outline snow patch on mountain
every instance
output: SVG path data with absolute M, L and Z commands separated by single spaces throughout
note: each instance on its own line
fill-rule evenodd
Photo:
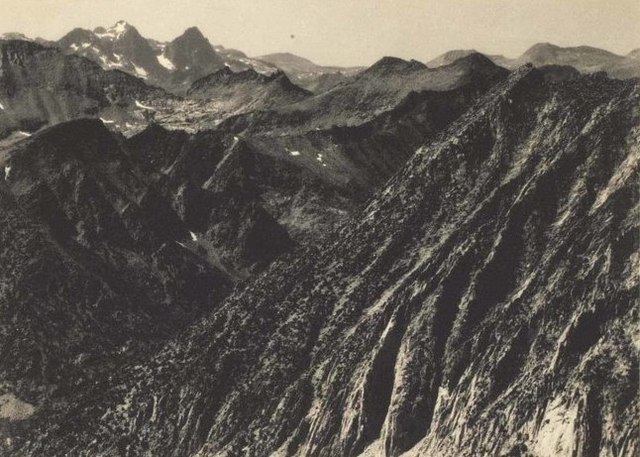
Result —
M 155 111 L 155 108 L 152 107 L 147 105 L 143 104 L 137 100 L 136 99 L 135 104 L 138 108 Z
M 157 57 L 159 64 L 168 69 L 169 70 L 175 70 L 176 68 L 172 61 L 167 57 L 163 54 L 162 54 Z
M 148 77 L 148 73 L 147 72 L 144 68 L 140 67 L 139 67 L 134 63 L 132 63 L 133 66 L 136 74 L 142 78 L 145 79 Z

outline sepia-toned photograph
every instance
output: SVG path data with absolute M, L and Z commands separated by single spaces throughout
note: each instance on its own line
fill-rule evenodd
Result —
M 0 0 L 0 457 L 640 457 L 640 0 Z

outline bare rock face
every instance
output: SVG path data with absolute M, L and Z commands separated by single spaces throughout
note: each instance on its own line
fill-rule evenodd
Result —
M 640 445 L 635 429 L 638 420 L 637 309 L 638 286 L 637 217 L 640 123 L 638 82 L 611 80 L 602 75 L 584 76 L 552 83 L 541 72 L 529 66 L 519 69 L 475 101 L 472 107 L 417 151 L 354 219 L 324 241 L 322 247 L 301 247 L 270 265 L 265 272 L 238 289 L 200 322 L 156 349 L 140 346 L 111 373 L 40 404 L 5 449 L 8 455 L 63 455 L 71 449 L 79 455 L 231 456 L 395 456 L 399 455 L 470 456 L 480 455 L 544 456 L 636 455 Z M 238 182 L 231 173 L 213 189 Z

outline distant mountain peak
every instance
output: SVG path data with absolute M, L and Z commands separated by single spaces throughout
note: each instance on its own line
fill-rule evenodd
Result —
M 198 27 L 194 26 L 188 28 L 183 32 L 182 36 L 185 36 L 197 38 L 206 39 Z
M 486 66 L 495 67 L 495 64 L 490 58 L 483 54 L 476 51 L 473 51 L 468 54 L 457 59 L 452 64 L 464 65 L 468 65 L 476 67 L 481 66 Z
M 433 59 L 427 62 L 427 66 L 431 68 L 438 67 L 450 64 L 459 59 L 478 52 L 474 49 L 454 49 L 441 54 Z
M 629 58 L 636 59 L 640 59 L 640 48 L 636 48 L 627 54 L 628 59 Z
M 528 49 L 560 49 L 560 46 L 553 44 L 549 42 L 541 42 L 535 44 Z
M 5 40 L 11 40 L 30 41 L 35 41 L 23 34 L 18 32 L 8 32 L 0 35 L 0 39 Z
M 364 73 L 371 74 L 394 73 L 400 73 L 417 71 L 429 68 L 424 64 L 416 60 L 406 60 L 395 57 L 385 56 L 379 60 L 366 70 Z
M 168 43 L 164 54 L 171 60 L 178 70 L 194 72 L 198 78 L 224 67 L 224 61 L 218 54 L 210 42 L 201 32 L 197 27 L 190 27 L 183 32 L 179 37 Z
M 197 26 L 193 26 L 188 28 L 179 36 L 172 41 L 175 42 L 181 42 L 200 43 L 205 46 L 213 48 L 210 42 L 203 34 Z
M 108 28 L 100 27 L 95 28 L 93 31 L 98 37 L 113 40 L 117 40 L 127 33 L 132 30 L 136 30 L 132 25 L 127 22 L 123 20 L 119 20 L 112 26 Z
M 310 60 L 304 57 L 299 56 L 289 52 L 282 52 L 280 53 L 274 53 L 258 57 L 258 59 L 267 58 L 272 59 L 270 60 L 277 59 L 286 59 L 290 60 L 303 61 L 310 64 L 317 65 Z

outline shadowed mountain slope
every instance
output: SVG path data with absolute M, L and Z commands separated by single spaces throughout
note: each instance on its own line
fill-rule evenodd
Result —
M 232 289 L 232 278 L 188 250 L 189 233 L 184 223 L 123 152 L 116 138 L 98 120 L 84 120 L 60 124 L 20 142 L 0 158 L 1 171 L 0 194 L 1 216 L 0 233 L 3 268 L 0 274 L 0 343 L 3 353 L 0 364 L 3 386 L 13 385 L 27 401 L 36 404 L 52 401 L 85 383 L 94 383 L 94 377 L 107 378 L 130 350 L 134 340 L 137 348 L 153 346 L 170 337 L 216 306 Z M 0 433 L 3 437 L 8 432 L 6 417 L 1 417 Z
M 287 132 L 330 128 L 334 126 L 356 126 L 370 121 L 379 115 L 396 107 L 412 92 L 427 91 L 444 91 L 454 89 L 472 82 L 489 87 L 508 73 L 505 69 L 498 67 L 485 57 L 478 53 L 459 60 L 448 66 L 432 70 L 417 61 L 405 61 L 401 59 L 388 57 L 382 59 L 371 67 L 328 91 L 296 103 L 280 107 L 274 110 L 227 120 L 219 127 L 224 129 L 258 131 L 268 130 L 277 132 L 286 128 Z

